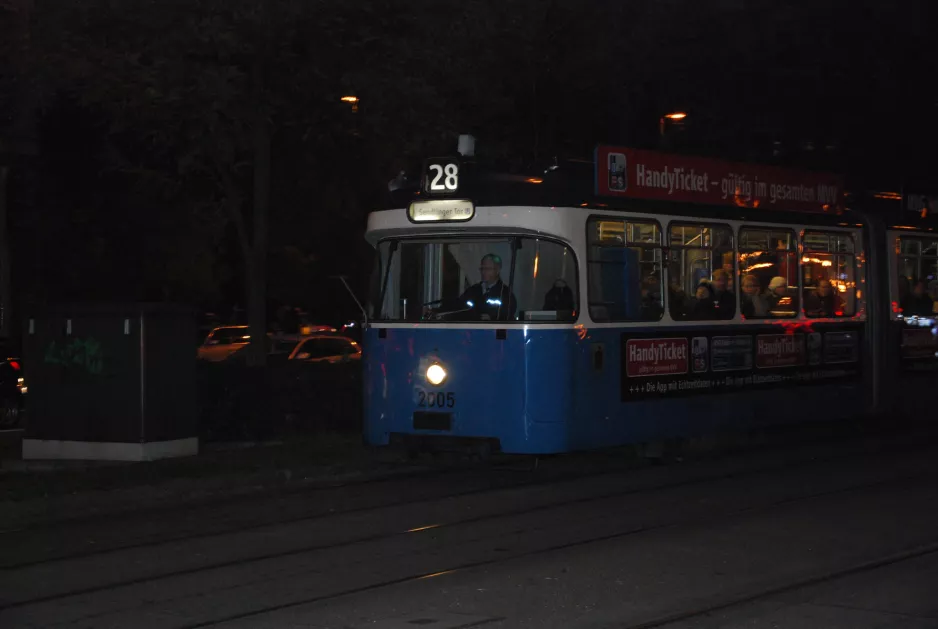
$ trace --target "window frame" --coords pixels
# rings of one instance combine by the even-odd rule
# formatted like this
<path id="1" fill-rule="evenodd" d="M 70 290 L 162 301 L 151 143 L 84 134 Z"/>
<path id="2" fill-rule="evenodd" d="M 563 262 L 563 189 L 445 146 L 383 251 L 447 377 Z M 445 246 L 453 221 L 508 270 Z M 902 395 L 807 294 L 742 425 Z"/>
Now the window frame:
<path id="1" fill-rule="evenodd" d="M 707 227 L 711 228 L 720 227 L 728 229 L 733 240 L 730 249 L 733 253 L 733 259 L 734 275 L 738 276 L 738 229 L 729 223 L 721 222 L 709 222 L 705 220 L 695 221 L 682 220 L 670 221 L 667 226 L 667 260 L 664 265 L 667 269 L 667 286 L 670 286 L 670 261 L 672 249 L 682 250 L 693 249 L 714 251 L 714 246 L 705 247 L 701 246 L 672 245 L 670 231 L 672 227 L 691 226 Z M 712 319 L 676 318 L 671 314 L 669 302 L 665 307 L 672 321 L 683 323 L 699 323 L 704 322 L 708 325 L 717 324 L 738 323 L 740 315 L 739 298 L 737 293 L 735 309 L 732 318 L 718 319 Z M 713 272 L 711 268 L 711 278 Z"/>
<path id="2" fill-rule="evenodd" d="M 736 261 L 738 285 L 737 296 L 737 305 L 742 323 L 757 324 L 769 319 L 773 320 L 788 321 L 799 319 L 803 311 L 802 279 L 801 262 L 801 240 L 798 232 L 792 226 L 763 225 L 748 223 L 739 225 L 737 230 L 736 247 Z M 787 317 L 776 317 L 768 316 L 763 318 L 749 319 L 742 316 L 742 271 L 739 261 L 739 257 L 742 252 L 741 245 L 741 234 L 745 229 L 750 229 L 772 233 L 788 232 L 794 249 L 787 250 L 793 254 L 797 268 L 796 278 L 799 301 L 798 308 L 793 316 Z"/>
<path id="3" fill-rule="evenodd" d="M 802 231 L 799 238 L 800 250 L 798 261 L 799 265 L 800 307 L 801 315 L 804 319 L 812 321 L 835 320 L 839 321 L 856 317 L 859 309 L 859 299 L 856 295 L 857 286 L 859 279 L 859 272 L 858 257 L 862 252 L 862 248 L 858 246 L 856 233 L 849 231 L 844 231 L 810 227 L 805 227 Z M 836 256 L 849 256 L 852 260 L 852 279 L 854 283 L 853 292 L 853 308 L 850 314 L 845 313 L 841 316 L 825 316 L 819 317 L 809 316 L 804 308 L 806 301 L 804 274 L 804 264 L 803 259 L 811 253 L 833 256 L 836 263 Z M 806 243 L 808 234 L 823 234 L 829 237 L 834 235 L 848 237 L 852 244 L 852 252 L 808 250 Z M 844 298 L 845 306 L 848 299 Z"/>
<path id="4" fill-rule="evenodd" d="M 596 323 L 604 323 L 656 324 L 661 322 L 667 312 L 666 283 L 665 271 L 667 255 L 667 247 L 664 243 L 665 229 L 659 219 L 648 217 L 638 217 L 633 215 L 623 216 L 615 216 L 594 214 L 586 217 L 585 227 L 586 267 L 586 308 L 592 321 Z M 662 254 L 659 263 L 661 299 L 662 312 L 658 319 L 626 319 L 609 317 L 600 319 L 594 318 L 592 310 L 591 289 L 591 264 L 605 264 L 600 261 L 593 261 L 591 255 L 593 246 L 604 247 L 600 244 L 594 244 L 591 239 L 594 224 L 604 221 L 609 222 L 620 222 L 624 224 L 627 235 L 627 223 L 638 223 L 653 224 L 658 228 L 659 240 L 658 245 L 650 245 L 646 243 L 636 243 L 630 246 L 627 236 L 620 248 L 658 249 Z"/>
<path id="5" fill-rule="evenodd" d="M 900 234 L 897 237 L 897 273 L 903 258 L 912 258 L 916 260 L 916 273 L 912 279 L 922 279 L 922 260 L 931 260 L 935 261 L 934 271 L 938 276 L 938 249 L 936 249 L 936 253 L 932 255 L 928 255 L 924 254 L 926 242 L 930 241 L 938 248 L 938 236 L 929 236 L 921 234 L 910 235 Z M 917 242 L 919 245 L 919 253 L 915 254 L 906 253 L 902 251 L 902 245 L 903 241 L 910 242 Z"/>
<path id="6" fill-rule="evenodd" d="M 574 265 L 573 272 L 576 309 L 574 318 L 562 320 L 513 320 L 480 322 L 476 321 L 437 321 L 431 320 L 407 321 L 374 317 L 368 321 L 378 326 L 403 324 L 409 327 L 416 325 L 457 325 L 471 327 L 491 328 L 507 326 L 529 325 L 568 324 L 572 326 L 578 322 L 582 313 L 582 300 L 580 292 L 580 271 L 579 258 L 574 243 L 565 240 L 558 236 L 547 234 L 515 233 L 472 233 L 449 232 L 441 233 L 395 235 L 382 238 L 375 243 L 376 264 L 378 276 L 376 290 L 380 303 L 369 301 L 368 306 L 378 313 L 383 315 L 384 305 L 381 294 L 384 275 L 388 266 L 386 261 L 381 258 L 381 246 L 396 241 L 399 247 L 405 243 L 422 242 L 429 244 L 444 244 L 449 241 L 455 242 L 509 240 L 515 239 L 547 241 L 565 248 L 569 251 Z M 514 291 L 513 285 L 510 290 Z"/>
<path id="7" fill-rule="evenodd" d="M 906 277 L 900 273 L 903 259 L 913 258 L 916 262 L 916 274 L 912 279 L 924 280 L 922 270 L 922 260 L 935 260 L 935 270 L 936 280 L 938 280 L 938 235 L 933 233 L 915 232 L 906 233 L 895 231 L 895 243 L 892 249 L 894 268 L 890 273 L 889 281 L 890 309 L 890 320 L 895 321 L 905 319 L 901 306 L 901 296 L 899 292 L 898 278 L 901 276 Z M 907 254 L 902 251 L 902 240 L 920 242 L 919 254 Z M 929 242 L 936 246 L 936 252 L 933 256 L 922 253 L 925 249 L 924 245 Z M 910 279 L 909 290 L 911 291 L 913 287 Z M 926 288 L 931 283 L 926 280 Z"/>

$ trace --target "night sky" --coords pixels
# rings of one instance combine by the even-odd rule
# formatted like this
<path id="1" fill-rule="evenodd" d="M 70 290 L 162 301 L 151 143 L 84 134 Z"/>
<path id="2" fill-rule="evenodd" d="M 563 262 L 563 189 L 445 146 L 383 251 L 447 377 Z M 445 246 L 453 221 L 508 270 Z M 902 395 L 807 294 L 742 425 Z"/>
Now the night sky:
<path id="1" fill-rule="evenodd" d="M 428 155 L 454 151 L 459 133 L 476 135 L 480 154 L 523 162 L 563 157 L 590 159 L 597 143 L 667 150 L 844 173 L 851 188 L 933 191 L 938 141 L 938 99 L 932 86 L 938 73 L 932 14 L 926 2 L 784 2 L 659 0 L 645 3 L 526 0 L 309 2 L 93 0 L 76 5 L 48 0 L 7 0 L 0 4 L 0 27 L 11 36 L 0 41 L 1 159 L 11 170 L 8 219 L 14 255 L 14 292 L 21 301 L 132 299 L 183 301 L 222 311 L 243 300 L 255 194 L 256 123 L 262 115 L 270 133 L 269 241 L 265 258 L 270 308 L 288 303 L 316 309 L 331 320 L 354 315 L 354 307 L 329 276 L 344 272 L 364 291 L 372 255 L 362 237 L 366 212 L 383 204 L 387 182 L 401 166 Z M 659 138 L 658 119 L 671 110 L 688 112 L 684 129 Z M 351 94 L 361 98 L 356 112 L 339 97 Z M 240 232 L 231 207 L 237 207 L 246 229 Z"/>

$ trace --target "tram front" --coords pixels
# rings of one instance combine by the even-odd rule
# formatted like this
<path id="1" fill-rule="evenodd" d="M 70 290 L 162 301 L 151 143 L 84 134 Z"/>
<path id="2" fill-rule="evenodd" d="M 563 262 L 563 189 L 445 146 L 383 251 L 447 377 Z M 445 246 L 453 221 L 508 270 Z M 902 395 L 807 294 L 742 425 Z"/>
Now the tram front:
<path id="1" fill-rule="evenodd" d="M 531 207 L 479 207 L 447 201 L 403 209 L 374 212 L 369 218 L 367 237 L 377 250 L 369 307 L 369 325 L 364 335 L 365 405 L 365 438 L 372 445 L 400 444 L 428 448 L 473 447 L 516 453 L 547 453 L 567 450 L 568 421 L 572 411 L 577 344 L 578 270 L 574 253 L 575 219 L 560 209 Z"/>

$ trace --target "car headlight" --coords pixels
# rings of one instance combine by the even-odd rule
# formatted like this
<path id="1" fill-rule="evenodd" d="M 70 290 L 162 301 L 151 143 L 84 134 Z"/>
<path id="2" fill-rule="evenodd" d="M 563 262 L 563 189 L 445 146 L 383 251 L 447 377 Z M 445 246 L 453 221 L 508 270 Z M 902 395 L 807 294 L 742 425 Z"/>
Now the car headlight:
<path id="1" fill-rule="evenodd" d="M 438 386 L 444 382 L 447 376 L 446 370 L 440 364 L 431 364 L 426 371 L 426 380 L 435 386 Z"/>

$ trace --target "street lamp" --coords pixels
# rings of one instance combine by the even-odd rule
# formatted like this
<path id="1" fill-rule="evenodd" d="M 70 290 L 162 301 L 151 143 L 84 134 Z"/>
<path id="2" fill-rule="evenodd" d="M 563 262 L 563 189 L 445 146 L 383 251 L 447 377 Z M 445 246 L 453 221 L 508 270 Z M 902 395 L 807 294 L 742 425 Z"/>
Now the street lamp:
<path id="1" fill-rule="evenodd" d="M 341 102 L 346 102 L 351 104 L 353 113 L 358 111 L 358 104 L 360 99 L 356 96 L 352 95 L 347 95 L 340 98 Z"/>
<path id="2" fill-rule="evenodd" d="M 659 122 L 659 129 L 660 135 L 664 136 L 665 130 L 665 120 L 678 121 L 684 120 L 688 115 L 684 112 L 674 112 L 663 115 L 660 119 Z"/>

